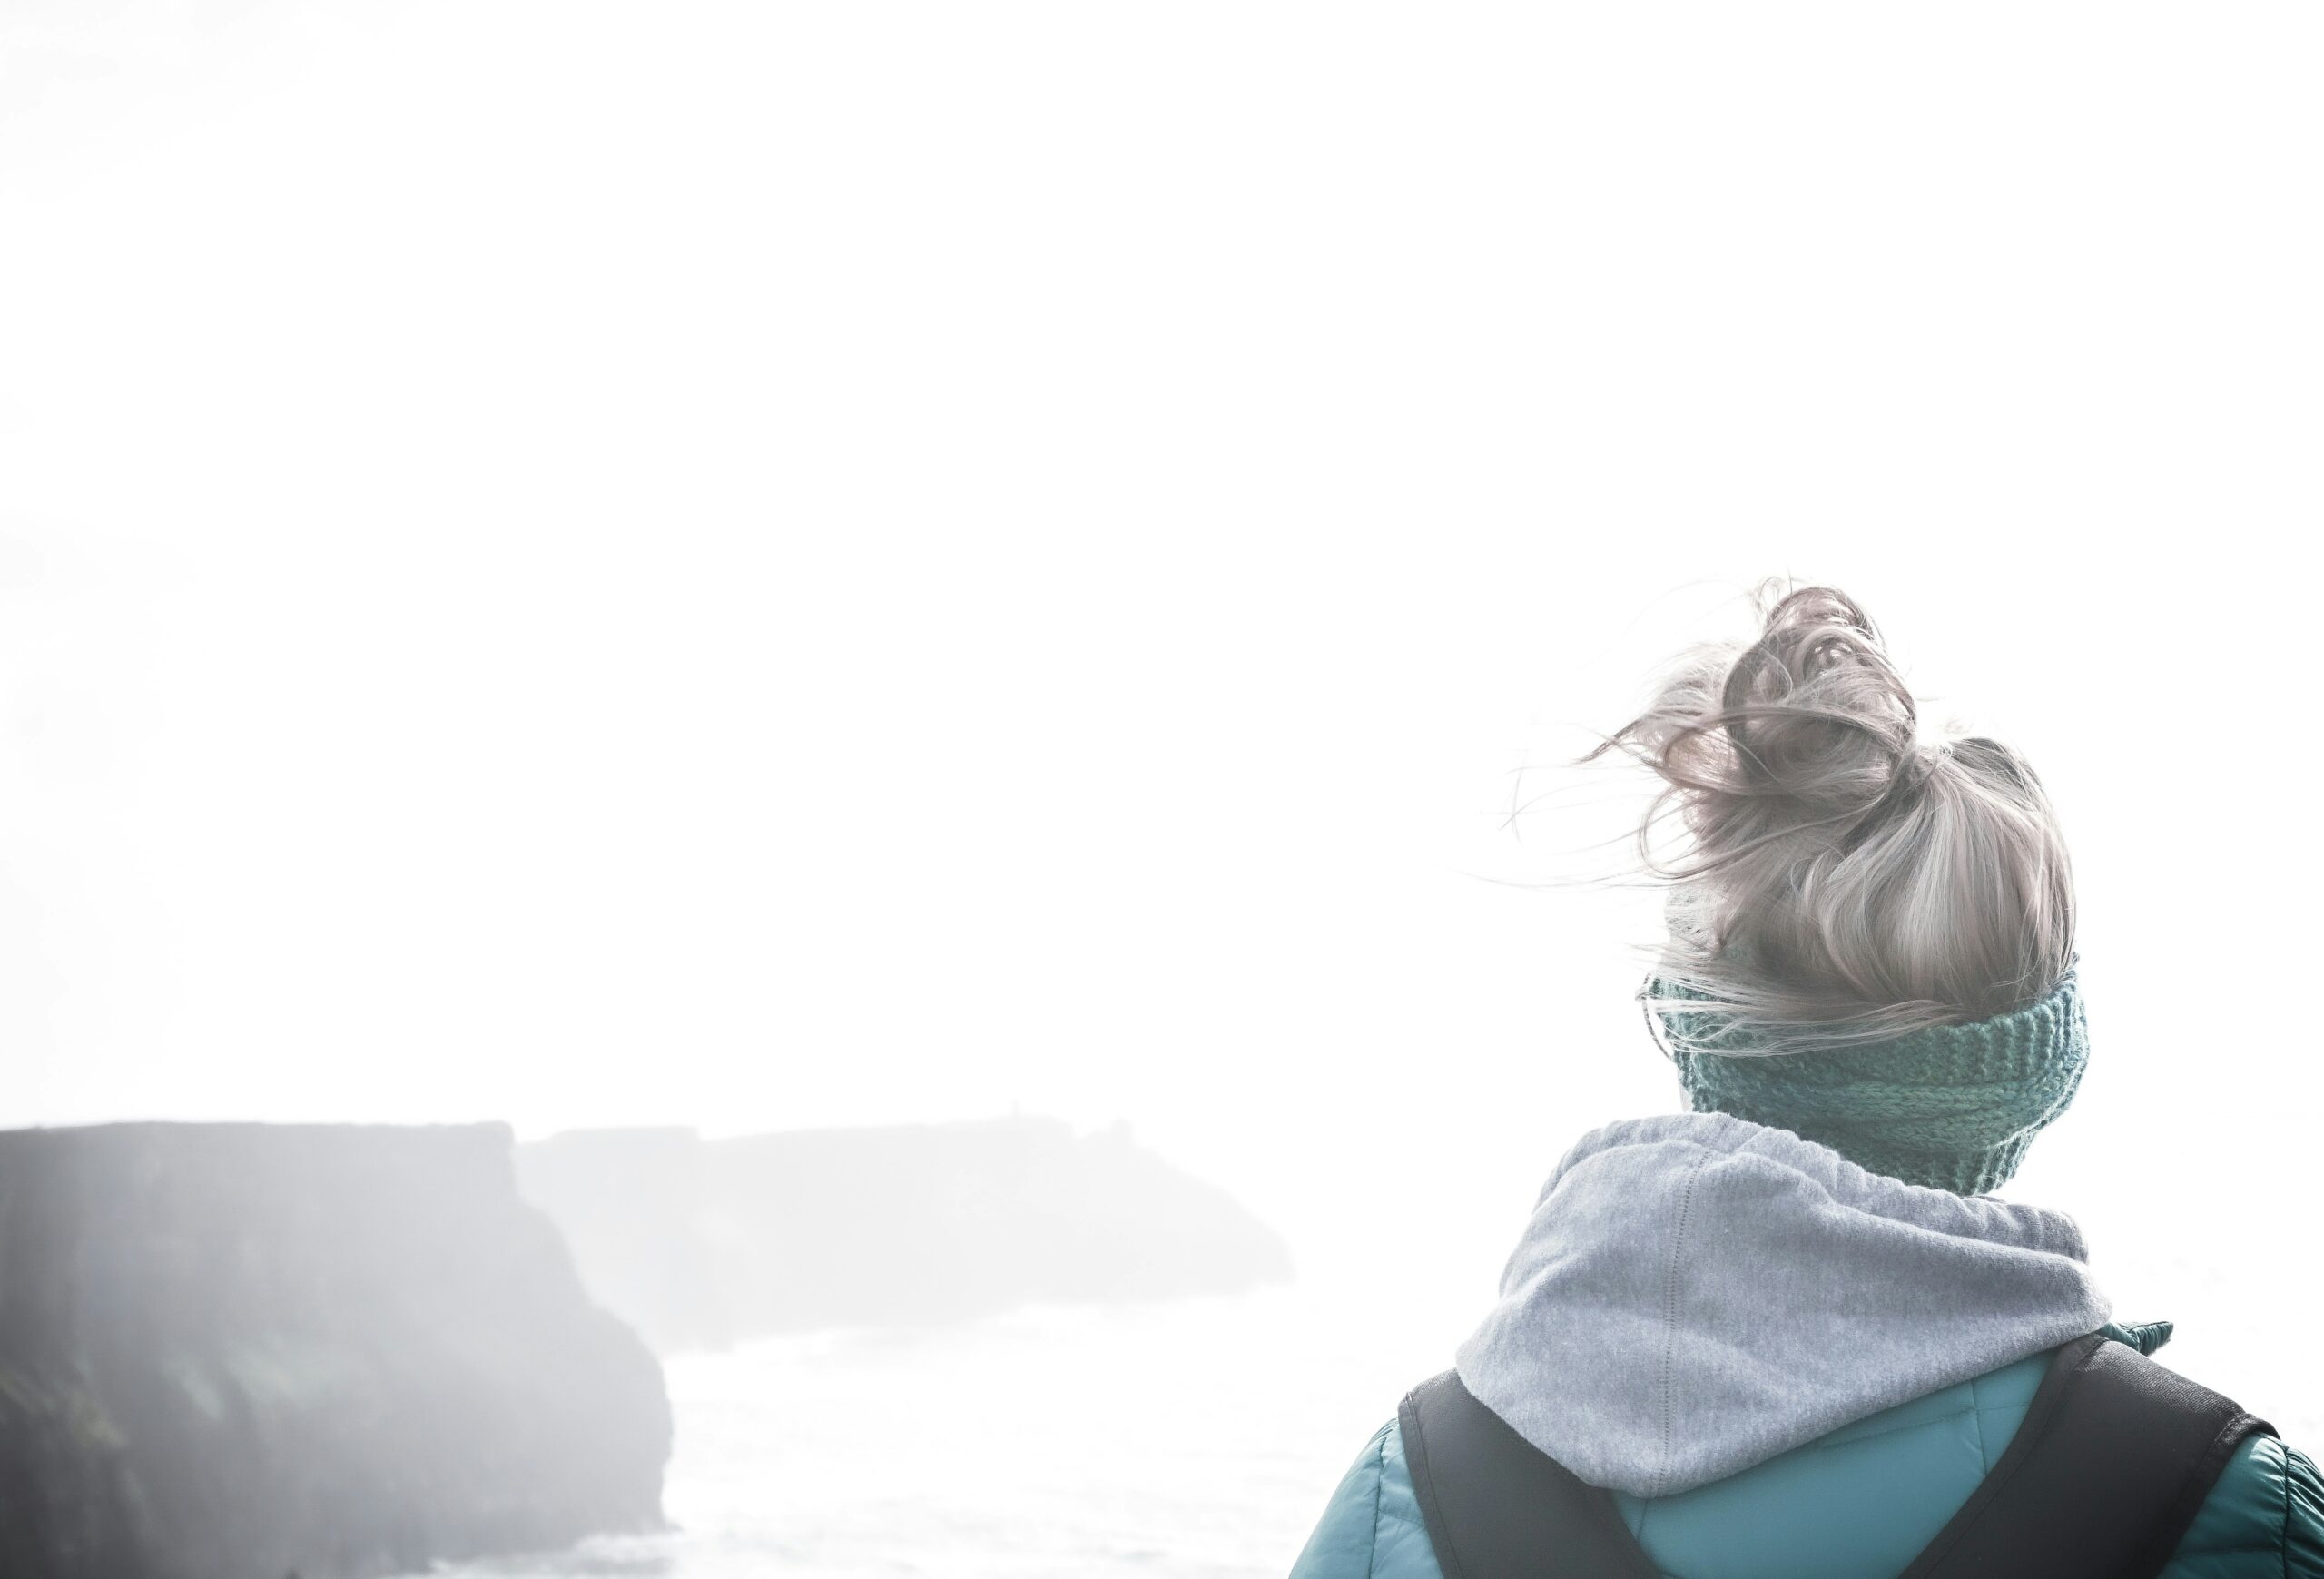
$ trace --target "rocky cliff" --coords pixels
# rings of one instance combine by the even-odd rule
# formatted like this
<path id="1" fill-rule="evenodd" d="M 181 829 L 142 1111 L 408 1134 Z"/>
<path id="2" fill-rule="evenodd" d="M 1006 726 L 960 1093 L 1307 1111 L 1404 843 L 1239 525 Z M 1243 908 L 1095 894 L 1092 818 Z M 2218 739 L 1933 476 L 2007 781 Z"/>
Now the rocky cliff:
<path id="1" fill-rule="evenodd" d="M 358 1579 L 451 1557 L 562 1545 L 592 1532 L 655 1525 L 671 1423 L 658 1365 L 634 1333 L 587 1299 L 556 1229 L 516 1194 L 506 1129 L 133 1124 L 0 1132 L 0 1576 L 49 1579 Z"/>
<path id="2" fill-rule="evenodd" d="M 1115 1301 L 1237 1290 L 1289 1275 L 1284 1243 L 1222 1189 L 1190 1176 L 1136 1143 L 1123 1129 L 1081 1137 L 1059 1120 L 1017 1118 L 980 1122 L 807 1130 L 705 1141 L 684 1130 L 572 1132 L 517 1149 L 521 1187 L 565 1229 L 593 1294 L 668 1352 L 754 1334 L 852 1323 L 924 1324 L 971 1317 L 1029 1301 Z"/>

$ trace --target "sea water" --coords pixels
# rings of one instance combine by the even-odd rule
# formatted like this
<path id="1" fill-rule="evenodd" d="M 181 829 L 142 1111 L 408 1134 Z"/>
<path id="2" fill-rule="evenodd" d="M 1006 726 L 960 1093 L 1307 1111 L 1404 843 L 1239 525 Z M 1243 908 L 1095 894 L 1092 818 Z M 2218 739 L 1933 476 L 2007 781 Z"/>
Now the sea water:
<path id="1" fill-rule="evenodd" d="M 724 1353 L 675 1356 L 665 1362 L 677 1428 L 665 1504 L 675 1528 L 657 1535 L 595 1540 L 569 1552 L 443 1567 L 459 1579 L 752 1579 L 774 1574 L 811 1579 L 1136 1574 L 1188 1579 L 1282 1579 L 1341 1474 L 1411 1383 L 1446 1366 L 1459 1332 L 1421 1313 L 1345 1320 L 1347 1296 L 1296 1286 L 1137 1306 L 1031 1308 L 940 1329 L 842 1330 L 755 1341 Z"/>

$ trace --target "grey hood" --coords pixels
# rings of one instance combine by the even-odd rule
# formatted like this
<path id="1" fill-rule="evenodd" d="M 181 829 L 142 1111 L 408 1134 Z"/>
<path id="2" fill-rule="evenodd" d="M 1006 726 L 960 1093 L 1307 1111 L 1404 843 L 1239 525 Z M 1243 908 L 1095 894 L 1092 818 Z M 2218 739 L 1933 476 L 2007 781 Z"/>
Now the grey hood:
<path id="1" fill-rule="evenodd" d="M 1571 1149 L 1547 1182 L 1502 1278 L 1499 1301 L 1456 1355 L 1460 1377 L 1480 1401 L 1585 1482 L 1643 1496 L 1668 1495 L 1727 1476 L 1868 1415 L 1992 1370 L 2103 1326 L 2110 1305 L 2091 1278 L 2080 1230 L 2067 1215 L 1987 1197 L 1964 1197 L 1867 1172 L 1832 1150 L 1784 1131 L 1718 1113 L 1683 1113 L 1616 1122 L 1590 1132 Z"/>

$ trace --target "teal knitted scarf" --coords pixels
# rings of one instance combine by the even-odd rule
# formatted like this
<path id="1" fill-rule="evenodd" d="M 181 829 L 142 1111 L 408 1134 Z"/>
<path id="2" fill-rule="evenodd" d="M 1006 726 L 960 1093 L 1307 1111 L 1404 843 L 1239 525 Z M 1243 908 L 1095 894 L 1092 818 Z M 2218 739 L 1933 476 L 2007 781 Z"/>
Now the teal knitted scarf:
<path id="1" fill-rule="evenodd" d="M 1668 1049 L 1694 1111 L 1718 1111 L 1792 1132 L 1832 1148 L 1870 1171 L 1969 1196 L 1991 1191 L 2014 1175 L 2032 1138 L 2068 1107 L 2087 1061 L 2087 1027 L 2073 969 L 2070 968 L 2046 995 L 2005 1014 L 1837 1050 L 1738 1056 L 1753 1041 L 1719 1011 L 1665 1012 Z M 1668 1000 L 1704 995 L 1654 976 L 1641 992 Z"/>

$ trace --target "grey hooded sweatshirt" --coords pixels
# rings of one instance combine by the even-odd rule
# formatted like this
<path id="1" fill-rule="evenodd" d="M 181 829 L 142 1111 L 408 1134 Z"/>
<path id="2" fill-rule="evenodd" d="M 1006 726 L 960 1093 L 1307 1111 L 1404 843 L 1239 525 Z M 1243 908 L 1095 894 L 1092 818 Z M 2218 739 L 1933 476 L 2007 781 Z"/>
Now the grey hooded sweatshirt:
<path id="1" fill-rule="evenodd" d="M 1551 1175 L 1503 1275 L 1498 1303 L 1455 1356 L 1460 1377 L 1481 1402 L 1587 1483 L 1643 1496 L 1669 1495 L 1725 1477 L 1864 1416 L 1983 1374 L 2101 1327 L 2110 1307 L 2090 1275 L 2080 1231 L 2066 1215 L 1987 1197 L 1966 1198 L 1867 1172 L 1827 1147 L 1721 1113 L 1683 1113 L 1616 1122 L 1585 1135 Z"/>

